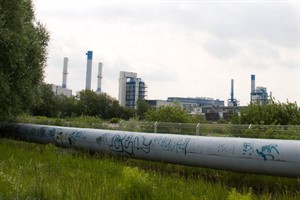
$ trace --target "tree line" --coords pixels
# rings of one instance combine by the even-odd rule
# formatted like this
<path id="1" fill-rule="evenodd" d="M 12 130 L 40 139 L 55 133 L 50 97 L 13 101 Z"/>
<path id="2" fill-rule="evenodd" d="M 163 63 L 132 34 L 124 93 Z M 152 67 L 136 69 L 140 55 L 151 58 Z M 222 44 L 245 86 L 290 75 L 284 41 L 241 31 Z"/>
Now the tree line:
<path id="1" fill-rule="evenodd" d="M 37 116 L 56 117 L 63 118 L 67 117 L 86 116 L 91 116 L 100 118 L 106 120 L 113 118 L 129 119 L 135 116 L 135 110 L 123 107 L 120 106 L 118 101 L 105 93 L 101 93 L 99 94 L 91 90 L 83 90 L 79 92 L 74 96 L 69 97 L 62 95 L 56 96 L 52 90 L 52 85 L 44 83 L 40 85 L 39 90 L 40 96 L 41 96 L 39 104 L 33 107 L 29 110 L 29 114 Z"/>

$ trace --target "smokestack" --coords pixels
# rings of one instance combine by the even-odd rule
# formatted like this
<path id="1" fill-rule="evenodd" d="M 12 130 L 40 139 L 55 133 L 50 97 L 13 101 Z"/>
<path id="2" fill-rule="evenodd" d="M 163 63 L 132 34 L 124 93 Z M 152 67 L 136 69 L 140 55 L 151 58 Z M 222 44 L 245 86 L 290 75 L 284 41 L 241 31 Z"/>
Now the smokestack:
<path id="1" fill-rule="evenodd" d="M 234 100 L 234 79 L 231 79 L 231 91 L 230 96 L 232 103 Z"/>
<path id="2" fill-rule="evenodd" d="M 255 91 L 255 75 L 251 75 L 251 93 L 254 93 Z"/>
<path id="3" fill-rule="evenodd" d="M 68 69 L 68 58 L 66 57 L 64 57 L 63 64 L 63 75 L 62 84 L 62 88 L 66 88 L 67 86 L 67 77 L 68 71 L 67 73 Z"/>
<path id="4" fill-rule="evenodd" d="M 91 88 L 91 83 L 92 67 L 92 62 L 93 52 L 91 51 L 89 51 L 86 53 L 87 57 L 87 63 L 86 78 L 86 90 L 90 90 Z"/>
<path id="5" fill-rule="evenodd" d="M 97 88 L 97 92 L 101 92 L 101 88 L 102 78 L 102 64 L 103 63 L 99 62 L 98 67 L 98 74 L 97 78 L 98 78 Z"/>

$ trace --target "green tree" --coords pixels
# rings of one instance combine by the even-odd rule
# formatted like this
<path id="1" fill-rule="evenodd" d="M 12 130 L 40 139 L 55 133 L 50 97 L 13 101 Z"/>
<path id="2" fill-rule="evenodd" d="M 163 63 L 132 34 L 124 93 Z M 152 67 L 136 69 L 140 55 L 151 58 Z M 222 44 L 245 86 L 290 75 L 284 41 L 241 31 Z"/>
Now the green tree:
<path id="1" fill-rule="evenodd" d="M 104 93 L 98 94 L 96 92 L 89 90 L 84 90 L 79 92 L 76 98 L 78 99 L 77 102 L 77 111 L 78 115 L 83 115 L 94 116 L 99 117 L 103 119 L 110 119 L 115 117 L 120 118 L 127 119 L 133 116 L 132 111 L 128 109 L 124 108 L 123 108 L 119 105 L 118 101 L 113 98 L 110 96 Z"/>
<path id="2" fill-rule="evenodd" d="M 274 102 L 276 101 L 272 101 L 267 104 L 263 105 L 255 104 L 251 104 L 246 108 L 242 109 L 241 112 L 240 120 L 235 119 L 236 122 L 239 122 L 243 124 L 248 124 L 271 125 L 300 125 L 300 109 L 297 105 L 295 101 L 295 103 L 288 102 L 286 103 Z"/>
<path id="3" fill-rule="evenodd" d="M 35 19 L 33 6 L 31 0 L 0 0 L 0 84 L 0 122 L 6 122 L 11 120 L 19 113 L 29 108 L 37 102 L 39 97 L 38 89 L 43 79 L 43 70 L 45 65 L 49 35 L 45 27 Z"/>
<path id="4" fill-rule="evenodd" d="M 144 115 L 151 107 L 147 101 L 143 100 L 138 100 L 137 103 L 137 110 L 136 110 L 138 118 L 140 119 L 144 119 L 145 118 Z"/>
<path id="5" fill-rule="evenodd" d="M 77 102 L 77 101 L 74 96 L 68 97 L 64 95 L 60 95 L 59 98 L 55 99 L 57 100 L 58 113 L 58 117 L 64 118 L 67 117 L 79 116 L 80 115 L 78 111 Z"/>
<path id="6" fill-rule="evenodd" d="M 187 123 L 191 122 L 192 118 L 188 115 L 188 113 L 182 110 L 181 107 L 177 106 L 173 107 L 169 106 L 163 106 L 156 109 L 152 109 L 148 110 L 145 114 L 145 117 L 146 121 L 150 121 L 169 122 Z"/>
<path id="7" fill-rule="evenodd" d="M 39 89 L 38 91 L 41 96 L 40 102 L 36 106 L 32 108 L 32 114 L 37 116 L 56 117 L 57 117 L 58 113 L 58 96 L 57 98 L 52 90 L 52 86 L 49 84 L 42 83 L 39 87 Z"/>

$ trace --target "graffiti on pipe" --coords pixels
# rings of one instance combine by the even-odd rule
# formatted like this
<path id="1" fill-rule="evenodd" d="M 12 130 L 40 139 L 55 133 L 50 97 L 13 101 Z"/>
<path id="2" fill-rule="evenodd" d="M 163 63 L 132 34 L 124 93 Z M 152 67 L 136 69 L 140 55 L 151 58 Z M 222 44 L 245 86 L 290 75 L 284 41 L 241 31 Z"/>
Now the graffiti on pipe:
<path id="1" fill-rule="evenodd" d="M 254 143 L 245 142 L 244 144 L 243 142 L 243 155 L 254 155 L 252 154 L 256 152 L 257 154 L 258 155 L 263 158 L 264 161 L 270 160 L 274 160 L 275 159 L 275 155 L 279 155 L 280 154 L 278 148 L 277 150 L 278 145 L 276 144 L 272 144 L 261 146 L 261 147 L 254 150 Z"/>
<path id="2" fill-rule="evenodd" d="M 279 146 L 276 144 L 272 144 L 268 145 L 262 146 L 260 150 L 256 149 L 257 154 L 261 156 L 264 160 L 265 161 L 270 160 L 274 160 L 275 156 L 273 155 L 279 155 L 279 152 L 277 148 Z"/>
<path id="3" fill-rule="evenodd" d="M 174 151 L 178 153 L 182 153 L 187 154 L 187 146 L 190 140 L 191 139 L 172 139 L 164 137 L 149 138 L 149 139 L 143 136 L 138 136 L 122 134 L 115 134 L 113 135 L 109 134 L 105 134 L 95 139 L 99 145 L 108 145 L 109 149 L 115 152 L 124 153 L 129 155 L 133 155 L 138 152 L 147 153 L 151 152 L 151 146 L 157 150 L 168 151 Z"/>
<path id="4" fill-rule="evenodd" d="M 178 138 L 172 139 L 164 137 L 158 137 L 154 139 L 154 143 L 160 146 L 162 151 L 174 151 L 177 153 L 183 153 L 186 155 L 188 152 L 188 145 L 190 141 L 190 139 L 188 138 L 183 138 L 185 139 Z"/>
<path id="5" fill-rule="evenodd" d="M 254 143 L 250 143 L 246 142 L 244 143 L 243 144 L 243 151 L 244 151 L 243 155 L 246 155 L 247 154 L 251 156 L 254 152 L 254 147 L 253 149 Z"/>
<path id="6" fill-rule="evenodd" d="M 152 142 L 152 139 L 147 139 L 143 136 L 132 136 L 124 134 L 115 134 L 110 140 L 109 138 L 110 134 L 104 134 L 104 135 L 97 138 L 96 137 L 96 142 L 100 145 L 104 144 L 109 146 L 109 149 L 115 152 L 121 153 L 125 153 L 129 155 L 133 155 L 137 151 L 141 151 L 145 153 L 149 153 L 150 151 L 150 146 Z"/>
<path id="7" fill-rule="evenodd" d="M 85 133 L 81 131 L 76 130 L 72 132 L 64 132 L 60 129 L 57 129 L 55 132 L 53 137 L 54 137 L 55 142 L 62 145 L 74 145 L 77 139 L 78 140 L 86 140 L 86 138 L 87 138 Z"/>

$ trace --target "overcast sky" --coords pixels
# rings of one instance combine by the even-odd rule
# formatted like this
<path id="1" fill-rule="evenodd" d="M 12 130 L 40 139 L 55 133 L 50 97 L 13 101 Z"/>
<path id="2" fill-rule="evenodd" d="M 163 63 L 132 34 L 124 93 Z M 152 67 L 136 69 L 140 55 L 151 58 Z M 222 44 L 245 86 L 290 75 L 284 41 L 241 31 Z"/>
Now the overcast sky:
<path id="1" fill-rule="evenodd" d="M 67 87 L 73 90 L 73 94 L 85 88 L 86 60 L 86 51 L 93 50 L 92 88 L 96 91 L 97 85 L 98 62 L 103 62 L 103 73 L 102 90 L 112 96 L 118 98 L 118 79 L 120 71 L 136 72 L 148 86 L 147 99 L 160 99 L 165 100 L 169 97 L 208 97 L 224 100 L 227 106 L 227 100 L 230 96 L 230 80 L 234 78 L 235 88 L 235 97 L 240 101 L 241 105 L 248 105 L 250 97 L 250 74 L 256 74 L 256 86 L 264 86 L 278 100 L 282 102 L 290 101 L 299 103 L 300 92 L 299 55 L 299 1 L 282 1 L 266 0 L 246 1 L 242 0 L 228 1 L 158 1 L 148 0 L 136 1 L 74 0 L 34 0 L 37 19 L 45 24 L 51 35 L 47 66 L 45 70 L 45 82 L 62 85 L 63 57 L 69 57 L 69 63 Z"/>

